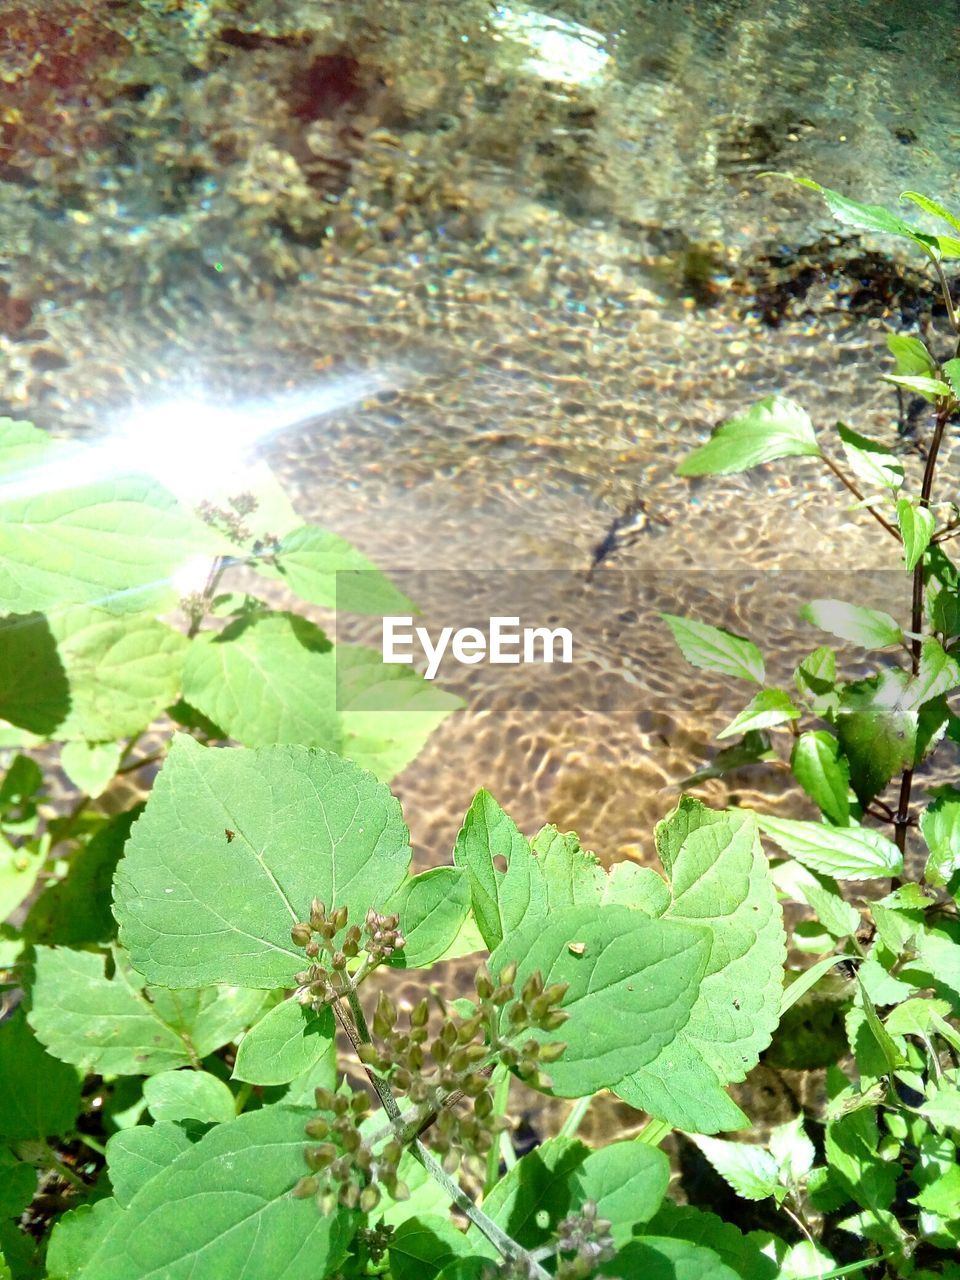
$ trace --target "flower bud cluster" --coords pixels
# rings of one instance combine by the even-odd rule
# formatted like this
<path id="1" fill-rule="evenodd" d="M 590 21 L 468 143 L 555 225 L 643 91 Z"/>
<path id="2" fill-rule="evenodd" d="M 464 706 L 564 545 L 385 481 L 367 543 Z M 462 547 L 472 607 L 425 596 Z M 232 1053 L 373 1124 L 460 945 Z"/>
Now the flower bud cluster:
<path id="1" fill-rule="evenodd" d="M 557 1225 L 556 1232 L 559 1253 L 573 1253 L 574 1257 L 561 1260 L 555 1274 L 562 1280 L 583 1280 L 592 1275 L 599 1264 L 615 1257 L 616 1249 L 611 1233 L 612 1221 L 598 1217 L 598 1206 L 595 1201 L 589 1200 L 584 1203 L 579 1211 L 569 1214 Z"/>
<path id="2" fill-rule="evenodd" d="M 425 996 L 411 1011 L 407 1029 L 400 1028 L 396 1003 L 381 991 L 371 1025 L 376 1043 L 361 1046 L 360 1059 L 415 1104 L 424 1123 L 435 1116 L 428 1138 L 448 1174 L 455 1172 L 464 1154 L 484 1157 L 509 1121 L 494 1114 L 493 1097 L 489 1087 L 489 1066 L 497 1057 L 535 1087 L 549 1087 L 550 1079 L 541 1072 L 542 1065 L 556 1060 L 566 1048 L 562 1043 L 546 1043 L 530 1038 L 518 1044 L 518 1039 L 531 1029 L 555 1029 L 568 1016 L 557 1008 L 567 989 L 563 983 L 546 988 L 538 971 L 527 979 L 518 997 L 515 991 L 516 965 L 507 965 L 496 983 L 483 965 L 476 978 L 478 1001 L 465 1017 L 441 1005 L 443 1017 L 431 1031 L 430 1002 Z"/>
<path id="3" fill-rule="evenodd" d="M 382 1218 L 375 1227 L 360 1228 L 354 1238 L 355 1242 L 373 1263 L 377 1263 L 383 1258 L 390 1246 L 395 1228 L 385 1223 Z"/>
<path id="4" fill-rule="evenodd" d="M 396 915 L 384 915 L 372 909 L 368 910 L 363 930 L 355 925 L 347 928 L 339 945 L 335 945 L 335 937 L 347 926 L 348 910 L 345 905 L 328 912 L 324 903 L 314 898 L 308 920 L 295 923 L 291 929 L 291 939 L 296 946 L 302 947 L 311 963 L 310 967 L 296 975 L 299 1003 L 319 1008 L 355 988 L 355 983 L 348 972 L 348 961 L 357 957 L 362 950 L 367 956 L 366 973 L 406 945 Z"/>
<path id="5" fill-rule="evenodd" d="M 344 1086 L 338 1093 L 321 1087 L 315 1091 L 316 1106 L 325 1114 L 311 1119 L 304 1129 L 314 1145 L 306 1147 L 305 1158 L 310 1172 L 297 1183 L 292 1193 L 298 1198 L 315 1197 L 322 1212 L 328 1215 L 338 1207 L 371 1212 L 380 1204 L 382 1186 L 396 1201 L 409 1198 L 409 1189 L 396 1175 L 404 1147 L 396 1138 L 389 1139 L 376 1154 L 361 1135 L 360 1126 L 370 1107 L 370 1099 L 364 1091 L 355 1092 Z"/>
<path id="6" fill-rule="evenodd" d="M 531 1030 L 554 1031 L 564 1024 L 569 1016 L 559 1007 L 567 991 L 567 984 L 561 983 L 546 985 L 540 972 L 536 971 L 527 978 L 518 996 L 515 989 L 517 973 L 516 962 L 505 965 L 495 981 L 483 965 L 475 978 L 479 1007 L 492 1032 L 492 1041 L 501 1061 L 534 1088 L 549 1089 L 552 1084 L 551 1078 L 540 1070 L 541 1066 L 556 1061 L 564 1052 L 566 1045 L 560 1042 L 542 1042 L 532 1037 L 518 1045 L 518 1038 Z"/>
<path id="7" fill-rule="evenodd" d="M 252 494 L 244 493 L 228 499 L 228 507 L 219 507 L 205 499 L 198 504 L 196 512 L 200 519 L 213 528 L 220 530 L 236 544 L 241 545 L 249 541 L 252 535 L 250 530 L 243 522 L 243 517 L 252 514 L 257 508 L 257 500 Z"/>

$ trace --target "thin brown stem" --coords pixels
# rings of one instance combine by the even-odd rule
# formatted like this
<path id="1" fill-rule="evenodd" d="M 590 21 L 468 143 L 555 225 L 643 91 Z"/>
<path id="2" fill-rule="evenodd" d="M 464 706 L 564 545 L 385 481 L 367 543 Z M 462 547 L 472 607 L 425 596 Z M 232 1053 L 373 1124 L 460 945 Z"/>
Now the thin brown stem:
<path id="1" fill-rule="evenodd" d="M 924 559 L 922 556 L 913 571 L 911 619 L 911 669 L 914 676 L 919 673 L 922 650 L 922 635 L 925 585 L 924 576 Z M 952 400 L 945 400 L 938 405 L 934 430 L 923 474 L 919 504 L 923 508 L 929 508 L 937 460 L 947 423 L 951 415 L 953 406 Z M 896 844 L 902 855 L 906 850 L 907 831 L 910 824 L 910 805 L 914 771 L 912 767 L 903 771 L 897 809 L 895 817 L 895 836 Z"/>
<path id="2" fill-rule="evenodd" d="M 940 261 L 931 251 L 929 255 L 936 271 L 950 324 L 955 332 L 960 332 L 960 322 L 953 304 L 950 288 Z"/>
<path id="3" fill-rule="evenodd" d="M 863 495 L 858 487 L 829 455 L 821 453 L 820 457 L 826 466 L 857 500 L 859 503 L 863 503 Z M 898 541 L 902 541 L 901 536 L 897 528 L 872 506 L 868 505 L 864 508 L 875 518 L 882 527 Z"/>

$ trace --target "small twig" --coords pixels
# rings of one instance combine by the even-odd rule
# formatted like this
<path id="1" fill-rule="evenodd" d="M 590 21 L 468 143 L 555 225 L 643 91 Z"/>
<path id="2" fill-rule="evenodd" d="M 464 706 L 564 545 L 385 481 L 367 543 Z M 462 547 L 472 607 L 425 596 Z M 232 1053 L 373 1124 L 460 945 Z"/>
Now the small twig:
<path id="1" fill-rule="evenodd" d="M 828 468 L 856 499 L 859 503 L 863 503 L 863 494 L 856 485 L 830 456 L 825 453 L 820 453 L 821 459 Z M 902 541 L 899 530 L 893 525 L 878 511 L 873 506 L 868 505 L 864 508 L 880 523 L 880 525 L 898 541 Z"/>
<path id="2" fill-rule="evenodd" d="M 116 770 L 115 776 L 122 776 L 136 771 L 160 760 L 166 755 L 165 751 L 159 751 L 147 756 L 134 761 L 129 762 Z"/>
<path id="3" fill-rule="evenodd" d="M 61 1160 L 49 1145 L 45 1143 L 45 1163 L 47 1168 L 78 1189 L 85 1191 L 89 1189 L 87 1183 Z"/>
<path id="4" fill-rule="evenodd" d="M 927 251 L 937 273 L 943 298 L 947 312 L 949 323 L 955 332 L 960 332 L 960 322 L 953 304 L 950 288 L 941 264 L 939 260 L 929 248 Z"/>
<path id="5" fill-rule="evenodd" d="M 548 1272 L 524 1249 L 483 1212 L 445 1171 L 419 1137 L 415 1137 L 411 1144 L 411 1153 L 441 1187 L 450 1199 L 507 1260 L 523 1262 L 527 1274 L 535 1280 L 552 1280 Z M 356 991 L 353 989 L 346 994 L 352 1012 L 346 1010 L 339 999 L 333 1002 L 334 1012 L 358 1055 L 360 1046 L 371 1042 L 365 1019 Z M 394 1125 L 398 1136 L 402 1136 L 403 1117 L 389 1085 L 366 1064 L 362 1065 L 387 1115 Z"/>
<path id="6" fill-rule="evenodd" d="M 524 1274 L 539 1280 L 552 1280 L 550 1273 L 545 1270 L 531 1253 L 520 1246 L 483 1212 L 445 1172 L 442 1167 L 422 1141 L 418 1138 L 413 1144 L 413 1154 L 446 1193 L 450 1199 L 507 1260 L 523 1262 Z"/>

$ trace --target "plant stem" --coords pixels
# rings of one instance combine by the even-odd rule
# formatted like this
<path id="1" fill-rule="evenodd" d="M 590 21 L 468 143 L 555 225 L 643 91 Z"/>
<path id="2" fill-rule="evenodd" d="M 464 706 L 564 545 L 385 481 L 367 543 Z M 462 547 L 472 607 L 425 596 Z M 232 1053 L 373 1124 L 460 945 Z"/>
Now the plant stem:
<path id="1" fill-rule="evenodd" d="M 446 1193 L 450 1199 L 507 1260 L 522 1262 L 525 1274 L 539 1280 L 552 1280 L 549 1273 L 539 1263 L 532 1254 L 520 1246 L 483 1212 L 447 1174 L 421 1140 L 417 1139 L 413 1144 L 413 1154 Z"/>
<path id="2" fill-rule="evenodd" d="M 508 1110 L 511 1079 L 510 1071 L 499 1063 L 494 1069 L 491 1081 L 494 1089 L 493 1116 L 504 1116 Z M 501 1134 L 501 1141 L 495 1142 L 488 1153 L 483 1193 L 485 1198 L 499 1179 L 499 1170 L 502 1140 L 510 1141 L 509 1134 Z"/>
<path id="3" fill-rule="evenodd" d="M 829 455 L 821 453 L 821 459 L 828 468 L 861 504 L 863 501 L 863 494 L 855 484 Z M 902 541 L 900 533 L 896 527 L 887 521 L 885 517 L 872 506 L 864 508 L 877 520 L 886 531 L 899 541 Z"/>
<path id="4" fill-rule="evenodd" d="M 634 1140 L 656 1148 L 671 1131 L 672 1127 L 668 1122 L 651 1118 Z"/>
<path id="5" fill-rule="evenodd" d="M 938 406 L 934 430 L 923 474 L 919 504 L 921 508 L 929 508 L 936 465 L 945 429 L 952 412 L 952 399 L 943 399 Z M 915 677 L 919 672 L 922 649 L 922 632 L 924 608 L 924 557 L 921 557 L 913 571 L 913 582 L 911 616 L 911 672 Z M 910 804 L 914 770 L 912 766 L 903 771 L 897 811 L 894 817 L 896 844 L 901 854 L 905 853 L 907 832 L 910 821 Z"/>
<path id="6" fill-rule="evenodd" d="M 552 1280 L 549 1273 L 526 1251 L 483 1212 L 445 1171 L 419 1137 L 414 1139 L 411 1145 L 411 1153 L 444 1191 L 450 1199 L 507 1260 L 521 1262 L 532 1280 Z M 355 989 L 347 994 L 352 1014 L 343 1008 L 340 999 L 333 1002 L 334 1012 L 356 1051 L 360 1045 L 372 1043 Z M 401 1112 L 388 1083 L 363 1063 L 366 1072 L 388 1117 L 397 1126 L 403 1124 Z"/>
<path id="7" fill-rule="evenodd" d="M 565 1120 L 559 1132 L 559 1137 L 574 1137 L 587 1112 L 592 1101 L 592 1095 L 588 1095 L 577 1100 Z"/>
<path id="8" fill-rule="evenodd" d="M 953 304 L 950 288 L 939 260 L 933 253 L 928 251 L 929 255 L 936 271 L 947 312 L 949 323 L 955 332 L 960 332 L 960 322 Z"/>

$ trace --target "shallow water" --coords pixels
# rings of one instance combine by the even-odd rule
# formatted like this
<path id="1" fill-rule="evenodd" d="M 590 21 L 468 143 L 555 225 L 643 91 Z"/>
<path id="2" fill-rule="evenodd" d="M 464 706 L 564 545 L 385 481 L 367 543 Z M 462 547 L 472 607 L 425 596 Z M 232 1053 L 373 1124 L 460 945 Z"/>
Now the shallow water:
<path id="1" fill-rule="evenodd" d="M 100 436 L 143 406 L 189 395 L 222 406 L 364 384 L 347 406 L 278 433 L 263 446 L 303 515 L 345 534 L 387 570 L 415 573 L 416 600 L 439 615 L 469 590 L 470 610 L 485 618 L 519 597 L 536 617 L 573 628 L 580 658 L 569 670 L 453 671 L 446 682 L 469 697 L 396 783 L 424 863 L 444 858 L 474 788 L 486 784 L 528 830 L 552 820 L 607 856 L 648 854 L 653 822 L 676 802 L 675 782 L 707 759 L 711 739 L 747 696 L 682 664 L 655 614 L 663 607 L 777 639 L 786 663 L 817 643 L 816 633 L 793 622 L 805 585 L 774 570 L 895 568 L 896 556 L 866 515 L 851 515 L 831 479 L 804 460 L 705 483 L 676 479 L 675 462 L 726 416 L 777 389 L 800 399 L 824 430 L 840 417 L 881 438 L 897 422 L 896 398 L 878 379 L 887 328 L 913 327 L 927 287 L 884 242 L 864 242 L 899 283 L 863 299 L 856 240 L 842 242 L 818 199 L 759 173 L 790 168 L 862 197 L 890 202 L 906 187 L 956 201 L 960 134 L 956 3 L 667 3 L 585 0 L 537 6 L 373 0 L 72 5 L 3 0 L 8 66 L 0 103 L 21 113 L 0 149 L 0 409 L 53 430 Z M 584 577 L 612 521 L 640 499 L 651 518 L 634 543 Z M 710 800 L 777 794 L 779 778 L 753 770 L 703 789 Z M 786 291 L 772 317 L 763 292 L 809 268 L 807 288 Z M 15 53 L 32 32 L 44 54 L 33 66 Z M 52 130 L 41 89 L 57 102 Z"/>

